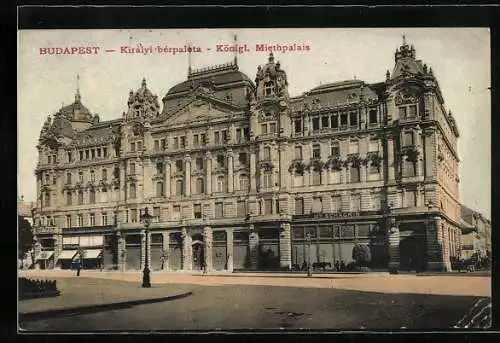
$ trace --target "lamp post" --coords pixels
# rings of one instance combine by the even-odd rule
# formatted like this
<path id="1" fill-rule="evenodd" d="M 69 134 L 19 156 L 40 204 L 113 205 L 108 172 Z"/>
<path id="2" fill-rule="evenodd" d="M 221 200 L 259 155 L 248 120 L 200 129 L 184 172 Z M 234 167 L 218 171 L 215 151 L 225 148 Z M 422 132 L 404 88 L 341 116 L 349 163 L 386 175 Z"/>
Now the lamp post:
<path id="1" fill-rule="evenodd" d="M 312 276 L 312 272 L 311 257 L 311 236 L 309 232 L 307 232 L 305 237 L 308 247 L 308 263 L 307 272 L 307 276 L 310 277 Z"/>
<path id="2" fill-rule="evenodd" d="M 143 213 L 140 218 L 141 222 L 144 224 L 145 228 L 146 239 L 145 246 L 145 263 L 143 271 L 143 280 L 142 287 L 145 288 L 150 288 L 151 286 L 150 277 L 150 273 L 148 259 L 149 261 L 148 250 L 149 244 L 148 233 L 148 229 L 152 221 L 153 217 L 148 213 L 148 209 L 146 206 Z"/>

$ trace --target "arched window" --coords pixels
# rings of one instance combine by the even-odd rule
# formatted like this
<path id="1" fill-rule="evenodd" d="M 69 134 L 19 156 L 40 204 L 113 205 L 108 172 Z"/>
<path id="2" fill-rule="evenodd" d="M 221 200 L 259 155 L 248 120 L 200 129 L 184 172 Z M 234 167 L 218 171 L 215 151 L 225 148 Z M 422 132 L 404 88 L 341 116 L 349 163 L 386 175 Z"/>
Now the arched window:
<path id="1" fill-rule="evenodd" d="M 247 175 L 245 174 L 241 174 L 239 177 L 239 190 L 242 191 L 248 191 L 249 189 L 249 179 Z"/>
<path id="2" fill-rule="evenodd" d="M 67 173 L 66 176 L 66 184 L 70 185 L 72 182 L 72 175 L 71 173 Z"/>
<path id="3" fill-rule="evenodd" d="M 72 193 L 68 191 L 66 194 L 66 200 L 67 206 L 73 205 L 72 204 Z"/>
<path id="4" fill-rule="evenodd" d="M 350 169 L 350 182 L 353 183 L 360 182 L 360 171 L 359 166 L 351 166 Z"/>
<path id="5" fill-rule="evenodd" d="M 136 186 L 135 184 L 131 184 L 129 190 L 129 198 L 131 199 L 135 199 L 136 197 Z"/>
<path id="6" fill-rule="evenodd" d="M 184 184 L 183 179 L 177 179 L 176 182 L 176 195 L 183 195 L 184 193 Z"/>
<path id="7" fill-rule="evenodd" d="M 92 188 L 89 192 L 89 202 L 90 204 L 94 204 L 95 203 L 96 195 L 94 188 L 93 190 Z"/>
<path id="8" fill-rule="evenodd" d="M 95 174 L 94 170 L 91 170 L 90 173 L 90 179 L 93 183 L 95 180 Z"/>
<path id="9" fill-rule="evenodd" d="M 226 191 L 226 184 L 225 177 L 221 175 L 217 177 L 217 192 L 221 193 L 225 193 Z"/>
<path id="10" fill-rule="evenodd" d="M 101 179 L 104 181 L 107 180 L 107 169 L 102 169 Z"/>
<path id="11" fill-rule="evenodd" d="M 82 183 L 84 182 L 83 172 L 79 172 L 79 182 Z"/>
<path id="12" fill-rule="evenodd" d="M 164 187 L 163 182 L 157 182 L 156 185 L 156 196 L 159 197 L 163 197 L 164 195 Z"/>
<path id="13" fill-rule="evenodd" d="M 78 205 L 84 204 L 83 203 L 83 190 L 79 190 L 78 193 Z"/>
<path id="14" fill-rule="evenodd" d="M 196 194 L 204 194 L 204 180 L 201 178 L 197 178 L 196 181 L 196 189 L 195 187 Z"/>

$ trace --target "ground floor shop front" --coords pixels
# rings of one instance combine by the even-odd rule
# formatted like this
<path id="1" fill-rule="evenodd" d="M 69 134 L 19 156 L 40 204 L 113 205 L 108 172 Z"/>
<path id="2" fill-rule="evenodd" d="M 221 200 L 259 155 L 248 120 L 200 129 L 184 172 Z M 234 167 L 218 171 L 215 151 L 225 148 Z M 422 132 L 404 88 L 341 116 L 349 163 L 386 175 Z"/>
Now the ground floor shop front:
<path id="1" fill-rule="evenodd" d="M 38 236 L 40 248 L 37 255 L 39 268 L 52 268 L 71 269 L 79 265 L 85 269 L 124 270 L 143 270 L 147 255 L 149 268 L 154 271 L 193 271 L 205 269 L 211 271 L 264 270 L 304 270 L 310 265 L 322 270 L 349 271 L 354 263 L 353 249 L 357 245 L 364 245 L 368 247 L 370 258 L 366 266 L 373 270 L 388 270 L 392 269 L 413 271 L 436 270 L 448 270 L 449 258 L 460 253 L 455 247 L 461 244 L 454 230 L 444 234 L 445 228 L 440 218 L 403 217 L 399 218 L 379 215 L 334 217 L 316 216 L 299 216 L 283 220 L 266 220 L 234 225 L 196 225 L 173 228 L 162 228 L 160 224 L 146 230 L 139 224 L 135 227 L 109 228 L 98 233 L 93 230 L 68 232 L 61 237 L 51 236 Z"/>

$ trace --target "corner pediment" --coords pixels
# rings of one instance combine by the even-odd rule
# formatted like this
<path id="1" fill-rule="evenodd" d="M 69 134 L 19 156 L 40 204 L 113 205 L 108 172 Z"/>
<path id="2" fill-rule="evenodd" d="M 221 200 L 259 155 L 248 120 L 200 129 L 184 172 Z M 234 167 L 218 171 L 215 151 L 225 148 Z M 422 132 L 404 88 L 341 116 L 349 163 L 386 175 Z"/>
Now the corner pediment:
<path id="1" fill-rule="evenodd" d="M 214 99 L 205 97 L 197 96 L 189 103 L 165 119 L 165 123 L 170 126 L 184 125 L 199 123 L 229 120 L 241 115 L 241 109 L 238 108 L 230 104 Z"/>

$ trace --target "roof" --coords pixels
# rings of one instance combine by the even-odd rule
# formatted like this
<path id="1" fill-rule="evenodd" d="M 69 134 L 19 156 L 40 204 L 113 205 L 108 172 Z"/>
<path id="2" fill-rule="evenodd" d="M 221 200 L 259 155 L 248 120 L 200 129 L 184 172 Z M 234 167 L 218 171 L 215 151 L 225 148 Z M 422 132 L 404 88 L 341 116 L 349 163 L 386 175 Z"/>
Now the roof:
<path id="1" fill-rule="evenodd" d="M 292 110 L 296 111 L 304 108 L 305 107 L 333 107 L 358 102 L 362 99 L 366 101 L 375 101 L 379 99 L 376 91 L 372 89 L 372 85 L 368 84 L 361 80 L 345 80 L 343 81 L 320 85 L 305 93 L 303 96 L 292 99 L 291 104 Z M 375 85 L 380 89 L 380 84 Z"/>
<path id="2" fill-rule="evenodd" d="M 215 86 L 242 81 L 247 81 L 253 86 L 252 80 L 245 74 L 237 69 L 237 65 L 231 64 L 225 64 L 227 65 L 215 66 L 192 71 L 188 76 L 189 79 L 176 85 L 169 89 L 167 96 L 189 91 L 208 81 L 212 83 Z"/>
<path id="3" fill-rule="evenodd" d="M 121 123 L 121 119 L 113 119 L 115 120 L 106 121 L 95 124 L 89 128 L 83 131 L 77 133 L 75 140 L 76 144 L 82 143 L 86 140 L 90 140 L 96 142 L 100 140 L 102 141 L 106 141 L 114 137 L 112 135 L 118 134 L 117 130 Z"/>

